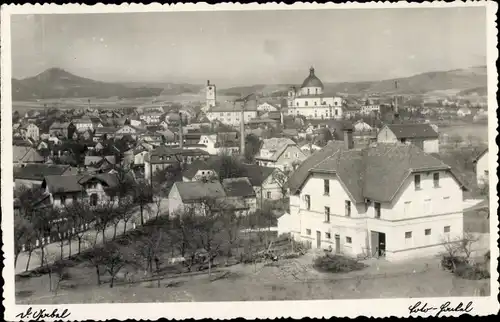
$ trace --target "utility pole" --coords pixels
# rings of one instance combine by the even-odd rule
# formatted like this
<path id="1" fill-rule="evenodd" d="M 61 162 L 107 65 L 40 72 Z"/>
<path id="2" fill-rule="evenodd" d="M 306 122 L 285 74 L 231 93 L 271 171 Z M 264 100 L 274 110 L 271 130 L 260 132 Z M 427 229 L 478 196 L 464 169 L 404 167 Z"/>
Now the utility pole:
<path id="1" fill-rule="evenodd" d="M 246 106 L 247 98 L 243 98 L 245 99 L 242 101 L 241 109 L 240 114 L 241 112 L 240 119 L 240 153 L 244 158 L 245 152 L 245 138 L 244 119 L 244 111 Z"/>

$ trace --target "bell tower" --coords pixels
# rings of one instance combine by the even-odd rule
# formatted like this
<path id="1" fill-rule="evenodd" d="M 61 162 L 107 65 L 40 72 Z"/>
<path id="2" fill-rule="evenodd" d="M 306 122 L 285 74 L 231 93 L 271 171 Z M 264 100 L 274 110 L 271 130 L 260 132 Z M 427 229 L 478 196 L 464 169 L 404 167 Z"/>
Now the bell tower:
<path id="1" fill-rule="evenodd" d="M 208 109 L 216 105 L 216 87 L 215 85 L 210 83 L 210 80 L 207 80 L 206 91 L 206 103 L 207 109 Z"/>

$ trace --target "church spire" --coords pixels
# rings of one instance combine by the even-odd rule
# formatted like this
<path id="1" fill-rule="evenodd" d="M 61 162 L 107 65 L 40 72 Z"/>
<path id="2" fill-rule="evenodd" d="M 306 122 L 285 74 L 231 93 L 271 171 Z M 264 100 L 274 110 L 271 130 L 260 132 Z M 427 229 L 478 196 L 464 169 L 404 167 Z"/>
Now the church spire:
<path id="1" fill-rule="evenodd" d="M 314 67 L 311 66 L 310 69 L 310 76 L 314 76 Z"/>

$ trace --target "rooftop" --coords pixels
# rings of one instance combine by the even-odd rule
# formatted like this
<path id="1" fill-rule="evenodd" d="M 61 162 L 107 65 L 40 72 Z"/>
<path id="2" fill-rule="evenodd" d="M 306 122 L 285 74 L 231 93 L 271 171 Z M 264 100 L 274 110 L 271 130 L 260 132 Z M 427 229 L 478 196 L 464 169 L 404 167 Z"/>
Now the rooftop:
<path id="1" fill-rule="evenodd" d="M 430 124 L 424 123 L 419 124 L 387 124 L 386 126 L 395 134 L 398 139 L 407 138 L 437 138 L 439 137 L 438 133 L 434 130 Z"/>

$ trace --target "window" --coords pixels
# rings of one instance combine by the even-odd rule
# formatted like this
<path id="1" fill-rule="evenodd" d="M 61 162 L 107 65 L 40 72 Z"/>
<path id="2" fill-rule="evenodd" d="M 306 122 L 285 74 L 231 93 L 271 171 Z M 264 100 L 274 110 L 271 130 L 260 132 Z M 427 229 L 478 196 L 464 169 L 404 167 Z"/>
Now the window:
<path id="1" fill-rule="evenodd" d="M 62 195 L 60 197 L 61 204 L 64 205 L 66 202 L 66 196 Z"/>
<path id="2" fill-rule="evenodd" d="M 306 207 L 307 210 L 310 210 L 311 202 L 310 197 L 309 195 L 305 195 L 305 199 Z"/>
<path id="3" fill-rule="evenodd" d="M 317 102 L 315 100 L 314 105 L 317 106 Z"/>
<path id="4" fill-rule="evenodd" d="M 310 92 L 310 89 L 307 89 L 307 93 L 309 96 Z"/>
<path id="5" fill-rule="evenodd" d="M 295 154 L 295 158 L 298 158 L 299 157 L 299 153 L 297 151 Z"/>
<path id="6" fill-rule="evenodd" d="M 345 203 L 345 211 L 347 217 L 351 216 L 351 202 L 350 200 L 346 200 Z"/>
<path id="7" fill-rule="evenodd" d="M 290 153 L 288 152 L 285 153 L 285 158 L 289 159 L 288 158 L 290 157 Z"/>
<path id="8" fill-rule="evenodd" d="M 338 116 L 338 111 L 339 110 L 335 109 L 335 115 Z"/>
<path id="9" fill-rule="evenodd" d="M 329 223 L 330 221 L 330 207 L 325 207 L 325 222 Z"/>
<path id="10" fill-rule="evenodd" d="M 427 236 L 431 235 L 431 229 L 425 229 L 425 236 Z"/>
<path id="11" fill-rule="evenodd" d="M 308 106 L 308 101 L 305 101 L 305 106 Z"/>
<path id="12" fill-rule="evenodd" d="M 421 180 L 420 175 L 415 175 L 414 178 L 414 182 L 415 190 L 419 190 L 421 189 L 420 178 Z"/>
<path id="13" fill-rule="evenodd" d="M 315 92 L 315 94 L 318 94 L 318 89 L 316 87 Z"/>
<path id="14" fill-rule="evenodd" d="M 380 218 L 381 216 L 381 206 L 379 202 L 375 202 L 374 204 L 375 212 L 375 218 Z"/>
<path id="15" fill-rule="evenodd" d="M 405 239 L 411 239 L 412 237 L 412 232 L 411 231 L 409 232 L 405 232 Z"/>
<path id="16" fill-rule="evenodd" d="M 331 233 L 327 232 L 325 234 L 326 239 L 331 239 Z"/>
<path id="17" fill-rule="evenodd" d="M 439 187 L 439 172 L 437 172 L 433 174 L 433 177 L 434 187 L 437 188 Z"/>
<path id="18" fill-rule="evenodd" d="M 484 170 L 484 176 L 488 177 L 489 175 L 489 170 Z"/>
<path id="19" fill-rule="evenodd" d="M 450 226 L 444 226 L 444 233 L 449 233 L 451 230 Z"/>
<path id="20" fill-rule="evenodd" d="M 271 199 L 271 192 L 269 191 L 267 192 L 266 193 L 266 197 L 267 199 Z"/>
<path id="21" fill-rule="evenodd" d="M 330 192 L 330 188 L 329 181 L 328 179 L 324 179 L 324 195 L 329 196 Z"/>
<path id="22" fill-rule="evenodd" d="M 311 235 L 311 229 L 306 229 L 306 233 L 307 235 Z"/>
<path id="23" fill-rule="evenodd" d="M 346 243 L 351 244 L 352 242 L 352 238 L 350 237 L 346 237 Z"/>
<path id="24" fill-rule="evenodd" d="M 444 200 L 447 200 L 451 198 L 448 196 L 443 197 Z"/>

